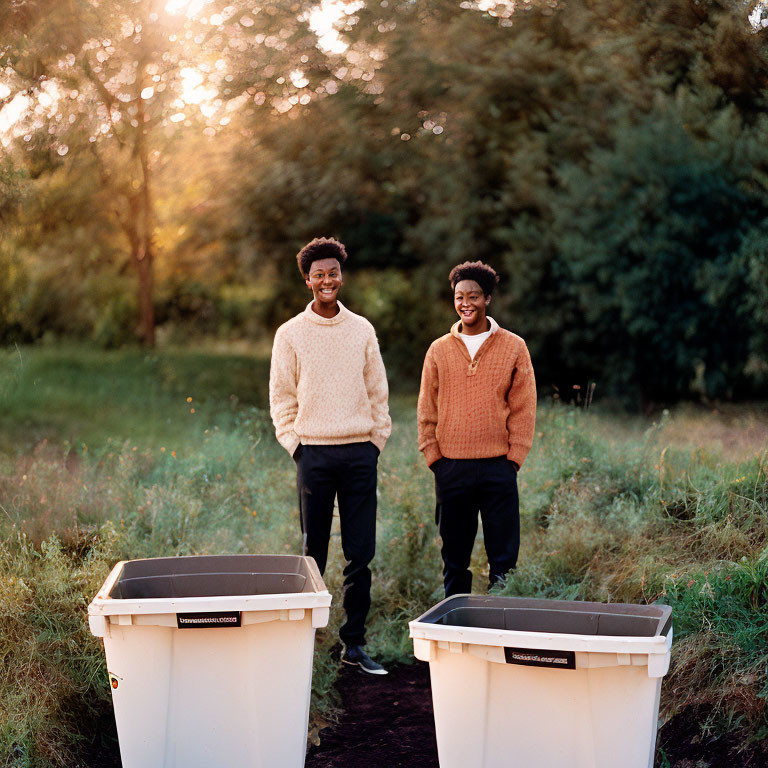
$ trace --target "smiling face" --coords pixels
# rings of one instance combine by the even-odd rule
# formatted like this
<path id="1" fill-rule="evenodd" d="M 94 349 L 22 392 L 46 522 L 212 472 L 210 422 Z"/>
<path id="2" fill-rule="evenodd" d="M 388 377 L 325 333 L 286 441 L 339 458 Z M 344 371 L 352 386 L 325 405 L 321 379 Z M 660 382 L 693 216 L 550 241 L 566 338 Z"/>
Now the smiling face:
<path id="1" fill-rule="evenodd" d="M 463 280 L 456 284 L 454 291 L 454 306 L 461 320 L 461 332 L 468 335 L 474 335 L 488 331 L 488 325 L 486 317 L 486 309 L 490 302 L 491 296 L 485 296 L 479 284 L 472 280 Z"/>
<path id="2" fill-rule="evenodd" d="M 341 268 L 339 261 L 333 257 L 313 261 L 305 280 L 308 287 L 312 290 L 314 298 L 313 307 L 314 311 L 323 316 L 332 317 L 338 312 L 337 297 L 343 282 Z"/>

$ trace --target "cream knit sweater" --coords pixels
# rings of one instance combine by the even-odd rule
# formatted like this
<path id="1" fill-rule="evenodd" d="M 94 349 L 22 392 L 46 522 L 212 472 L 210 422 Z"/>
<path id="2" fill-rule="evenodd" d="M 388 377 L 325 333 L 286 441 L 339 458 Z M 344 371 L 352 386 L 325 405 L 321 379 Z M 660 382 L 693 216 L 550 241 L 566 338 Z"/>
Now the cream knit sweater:
<path id="1" fill-rule="evenodd" d="M 388 384 L 374 329 L 368 320 L 348 310 L 339 302 L 339 313 L 331 319 L 323 318 L 311 309 L 311 304 L 301 313 L 278 328 L 273 345 L 270 375 L 270 410 L 278 441 L 292 455 L 299 444 L 337 444 L 372 441 L 381 451 L 392 430 L 388 408 Z"/>

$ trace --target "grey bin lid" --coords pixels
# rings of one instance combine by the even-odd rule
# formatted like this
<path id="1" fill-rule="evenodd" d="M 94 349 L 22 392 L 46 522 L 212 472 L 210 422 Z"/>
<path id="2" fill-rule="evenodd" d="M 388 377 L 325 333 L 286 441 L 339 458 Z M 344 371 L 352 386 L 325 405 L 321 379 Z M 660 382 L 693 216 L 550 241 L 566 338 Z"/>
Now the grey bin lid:
<path id="1" fill-rule="evenodd" d="M 285 555 L 218 555 L 147 559 L 126 562 L 119 578 L 108 596 L 114 599 L 177 598 L 260 595 L 312 592 L 313 588 L 305 558 Z"/>
<path id="2" fill-rule="evenodd" d="M 665 605 L 640 605 L 528 599 L 524 598 L 464 595 L 452 597 L 440 603 L 417 620 L 419 622 L 461 627 L 534 632 L 623 637 L 645 637 L 666 636 L 672 625 L 672 608 Z"/>

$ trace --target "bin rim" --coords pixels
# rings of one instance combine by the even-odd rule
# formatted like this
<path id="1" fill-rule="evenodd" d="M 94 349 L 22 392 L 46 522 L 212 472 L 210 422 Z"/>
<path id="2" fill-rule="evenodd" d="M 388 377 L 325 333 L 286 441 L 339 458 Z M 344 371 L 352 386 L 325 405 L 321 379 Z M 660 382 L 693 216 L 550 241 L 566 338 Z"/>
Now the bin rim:
<path id="1" fill-rule="evenodd" d="M 113 567 L 104 583 L 88 607 L 87 612 L 89 616 L 166 614 L 179 612 L 256 611 L 323 608 L 330 606 L 332 597 L 325 586 L 314 558 L 292 555 L 269 555 L 269 557 L 304 558 L 308 567 L 309 576 L 315 591 L 270 594 L 266 595 L 250 595 L 195 597 L 145 598 L 125 599 L 111 598 L 110 594 L 127 563 L 151 559 L 163 559 L 170 560 L 183 558 L 146 558 L 120 561 Z M 236 557 L 249 555 L 229 555 Z"/>
<path id="2" fill-rule="evenodd" d="M 541 632 L 444 625 L 422 620 L 429 614 L 436 613 L 440 607 L 459 598 L 470 597 L 483 597 L 462 594 L 449 597 L 432 607 L 418 618 L 409 622 L 410 638 L 452 643 L 464 643 L 475 645 L 563 650 L 586 652 L 664 654 L 670 651 L 673 635 L 671 619 L 667 619 L 663 628 L 668 633 L 651 636 L 590 635 L 552 632 Z M 561 609 L 576 602 L 585 609 L 609 606 L 613 604 L 581 601 L 564 601 L 553 600 L 544 602 Z M 661 614 L 671 614 L 671 608 L 667 606 L 657 606 L 664 609 Z M 512 600 L 535 600 L 532 598 L 508 598 Z"/>
<path id="3" fill-rule="evenodd" d="M 528 632 L 512 630 L 497 630 L 478 628 L 463 628 L 449 627 L 412 621 L 409 625 L 411 639 L 435 640 L 441 642 L 489 646 L 557 650 L 571 650 L 581 652 L 664 654 L 670 651 L 673 634 L 671 629 L 667 636 L 645 637 L 599 636 L 544 632 Z"/>

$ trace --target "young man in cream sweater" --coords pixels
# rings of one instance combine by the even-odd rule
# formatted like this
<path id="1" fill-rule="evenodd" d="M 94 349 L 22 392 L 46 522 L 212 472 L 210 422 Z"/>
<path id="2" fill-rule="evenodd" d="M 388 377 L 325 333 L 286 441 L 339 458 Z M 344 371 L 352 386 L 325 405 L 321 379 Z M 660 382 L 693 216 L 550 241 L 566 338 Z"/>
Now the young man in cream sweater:
<path id="1" fill-rule="evenodd" d="M 339 631 L 345 647 L 342 662 L 357 665 L 370 674 L 386 674 L 386 670 L 364 653 L 365 622 L 370 605 L 371 572 L 369 566 L 375 551 L 377 460 L 391 431 L 386 374 L 373 326 L 368 320 L 347 310 L 337 299 L 343 282 L 342 268 L 348 256 L 343 245 L 335 239 L 315 238 L 297 254 L 299 269 L 314 298 L 302 313 L 280 326 L 275 336 L 270 369 L 270 410 L 278 441 L 296 460 L 300 511 L 305 554 L 314 557 L 321 573 L 325 571 L 335 497 L 338 501 L 342 548 L 345 556 L 343 604 L 347 619 Z"/>
<path id="2" fill-rule="evenodd" d="M 449 277 L 459 321 L 429 347 L 424 363 L 417 410 L 419 447 L 435 477 L 438 525 L 442 541 L 443 574 L 446 597 L 471 591 L 472 576 L 469 565 L 481 514 L 491 587 L 515 568 L 519 546 L 519 516 L 517 473 L 532 446 L 537 400 L 534 374 L 528 349 L 522 337 L 502 328 L 486 313 L 498 276 L 492 268 L 480 261 L 463 263 L 452 270 Z"/>

